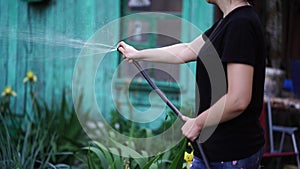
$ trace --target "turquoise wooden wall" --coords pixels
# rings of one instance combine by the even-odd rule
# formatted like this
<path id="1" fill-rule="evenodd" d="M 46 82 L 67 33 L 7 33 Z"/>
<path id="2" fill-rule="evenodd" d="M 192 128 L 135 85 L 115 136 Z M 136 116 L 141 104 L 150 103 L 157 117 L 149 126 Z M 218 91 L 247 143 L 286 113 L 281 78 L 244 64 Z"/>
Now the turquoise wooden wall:
<path id="1" fill-rule="evenodd" d="M 120 16 L 120 4 L 119 0 L 86 0 L 50 0 L 38 3 L 30 3 L 20 0 L 0 0 L 0 88 L 2 91 L 5 86 L 12 86 L 13 90 L 17 92 L 18 96 L 12 100 L 12 105 L 14 111 L 20 113 L 24 111 L 25 107 L 23 103 L 27 96 L 24 91 L 29 87 L 23 84 L 23 80 L 28 70 L 32 70 L 38 77 L 38 81 L 35 88 L 38 92 L 38 96 L 45 99 L 49 104 L 58 103 L 64 89 L 66 90 L 66 94 L 71 100 L 71 92 L 73 71 L 76 60 L 81 48 L 91 35 L 104 25 Z M 117 36 L 119 32 L 114 32 Z"/>
<path id="2" fill-rule="evenodd" d="M 64 88 L 66 95 L 71 102 L 72 96 L 72 80 L 77 58 L 85 42 L 99 29 L 108 23 L 120 17 L 121 6 L 120 0 L 111 0 L 107 1 L 103 0 L 50 0 L 39 3 L 30 3 L 20 0 L 0 0 L 0 91 L 6 86 L 12 86 L 13 90 L 17 92 L 18 96 L 12 99 L 13 111 L 21 114 L 26 109 L 24 102 L 30 97 L 25 93 L 29 86 L 22 82 L 28 70 L 32 70 L 38 76 L 38 81 L 35 88 L 38 96 L 45 99 L 49 105 L 59 103 Z M 204 1 L 184 0 L 183 18 L 192 23 L 201 30 L 207 29 L 213 23 L 213 8 Z M 113 106 L 112 100 L 105 98 L 111 91 L 110 87 L 107 83 L 112 77 L 112 73 L 105 73 L 105 71 L 112 72 L 117 67 L 118 59 L 116 56 L 109 64 L 101 65 L 102 73 L 97 75 L 97 85 L 103 87 L 100 92 L 97 92 L 97 100 L 100 100 L 104 106 L 104 111 L 110 111 Z M 191 39 L 199 35 L 199 32 L 189 29 L 183 29 L 183 41 Z M 120 29 L 116 28 L 110 33 L 115 34 L 114 40 L 118 41 Z M 195 63 L 188 64 L 195 72 Z M 187 95 L 194 96 L 193 90 L 189 90 Z M 193 88 L 195 83 L 190 83 L 188 88 Z M 91 78 L 87 73 L 87 79 Z"/>
<path id="3" fill-rule="evenodd" d="M 214 18 L 214 9 L 213 5 L 208 4 L 206 1 L 184 0 L 183 18 L 186 19 L 193 24 L 203 32 L 213 24 Z"/>

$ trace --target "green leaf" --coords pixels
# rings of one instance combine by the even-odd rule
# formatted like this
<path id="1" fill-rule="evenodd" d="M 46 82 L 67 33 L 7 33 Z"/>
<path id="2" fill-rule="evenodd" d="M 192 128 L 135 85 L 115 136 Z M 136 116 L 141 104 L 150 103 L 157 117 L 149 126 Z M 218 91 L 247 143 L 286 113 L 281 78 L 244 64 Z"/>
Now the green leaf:
<path id="1" fill-rule="evenodd" d="M 92 160 L 94 159 L 89 157 L 91 156 L 88 156 L 88 168 L 91 169 L 96 169 L 96 166 L 94 161 Z"/>
<path id="2" fill-rule="evenodd" d="M 181 146 L 171 165 L 170 168 L 171 169 L 181 169 L 183 165 L 184 155 L 185 149 L 186 151 L 187 138 L 184 138 L 183 142 L 182 140 L 181 142 Z"/>
<path id="3" fill-rule="evenodd" d="M 144 159 L 146 158 L 134 150 L 130 148 L 119 143 L 112 139 L 110 139 L 119 149 L 120 147 L 121 153 L 121 155 L 125 157 L 125 156 L 134 158 L 134 159 L 138 164 L 140 166 L 144 166 L 145 163 L 147 163 L 147 159 Z"/>
<path id="4" fill-rule="evenodd" d="M 134 150 L 126 146 L 119 143 L 112 139 L 109 140 L 114 143 L 119 149 L 120 147 L 121 153 L 121 155 L 124 156 L 135 158 L 143 158 L 143 156 Z"/>
<path id="5" fill-rule="evenodd" d="M 171 155 L 171 151 L 166 151 L 162 156 L 162 160 L 165 160 L 170 159 Z"/>
<path id="6" fill-rule="evenodd" d="M 109 148 L 109 150 L 111 153 L 113 157 L 114 161 L 112 165 L 114 168 L 114 166 L 118 167 L 123 166 L 123 162 L 122 158 L 119 153 L 119 151 L 115 148 Z"/>
<path id="7" fill-rule="evenodd" d="M 107 163 L 112 165 L 114 163 L 114 159 L 113 159 L 111 154 L 107 148 L 105 146 L 98 142 L 94 141 L 92 142 L 101 149 L 104 155 L 107 162 Z M 113 169 L 113 165 L 112 168 Z"/>
<path id="8" fill-rule="evenodd" d="M 148 163 L 146 163 L 145 167 L 144 165 L 142 169 L 149 169 L 153 164 L 155 162 L 160 158 L 161 154 L 159 154 L 157 155 L 151 159 Z"/>
<path id="9" fill-rule="evenodd" d="M 85 147 L 82 149 L 89 150 L 89 152 L 93 152 L 99 159 L 101 162 L 101 166 L 102 164 L 103 168 L 108 168 L 108 166 L 107 161 L 105 156 L 101 150 L 95 147 Z"/>

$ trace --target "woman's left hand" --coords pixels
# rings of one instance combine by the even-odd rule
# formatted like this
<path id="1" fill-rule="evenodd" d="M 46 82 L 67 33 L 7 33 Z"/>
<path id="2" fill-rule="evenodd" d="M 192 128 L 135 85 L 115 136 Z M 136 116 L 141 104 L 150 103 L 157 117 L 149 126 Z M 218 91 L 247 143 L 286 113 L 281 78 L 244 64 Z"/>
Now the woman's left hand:
<path id="1" fill-rule="evenodd" d="M 193 141 L 197 139 L 200 134 L 200 132 L 202 128 L 199 124 L 197 124 L 196 118 L 191 118 L 184 116 L 183 117 L 183 121 L 185 121 L 185 123 L 181 129 L 183 135 L 187 137 L 190 141 Z"/>
<path id="2" fill-rule="evenodd" d="M 136 60 L 138 59 L 137 55 L 138 56 L 137 54 L 138 50 L 137 50 L 132 46 L 129 45 L 122 41 L 117 45 L 117 47 L 118 51 L 122 53 L 122 55 L 123 59 L 129 62 L 130 63 L 134 61 L 132 60 Z"/>

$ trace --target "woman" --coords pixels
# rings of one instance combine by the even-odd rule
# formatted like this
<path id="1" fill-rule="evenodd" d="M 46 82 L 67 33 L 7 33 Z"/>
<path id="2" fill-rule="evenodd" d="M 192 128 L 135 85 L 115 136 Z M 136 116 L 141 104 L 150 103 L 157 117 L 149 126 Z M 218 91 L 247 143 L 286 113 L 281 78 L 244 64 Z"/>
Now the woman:
<path id="1" fill-rule="evenodd" d="M 223 13 L 223 17 L 204 33 L 191 42 L 153 49 L 137 50 L 121 41 L 118 45 L 119 51 L 123 54 L 123 58 L 129 62 L 136 60 L 167 63 L 183 63 L 193 61 L 197 61 L 197 72 L 196 77 L 200 95 L 198 116 L 194 118 L 184 117 L 185 123 L 182 128 L 182 133 L 192 141 L 196 140 L 202 130 L 207 127 L 218 125 L 215 131 L 202 145 L 209 161 L 212 169 L 233 169 L 237 168 L 250 169 L 258 169 L 262 157 L 264 141 L 264 134 L 259 122 L 259 118 L 262 107 L 265 65 L 265 59 L 263 31 L 258 17 L 254 10 L 247 0 L 207 0 L 207 2 L 217 5 Z M 218 101 L 211 105 L 211 90 L 207 73 L 200 59 L 201 55 L 205 55 L 204 48 L 209 39 L 220 57 L 226 75 L 227 85 L 227 91 Z M 198 150 L 196 149 L 191 169 L 205 169 L 204 163 Z M 210 120 L 208 124 L 206 120 L 209 114 L 215 116 L 221 115 L 221 119 Z M 224 110 L 220 111 L 221 106 Z"/>

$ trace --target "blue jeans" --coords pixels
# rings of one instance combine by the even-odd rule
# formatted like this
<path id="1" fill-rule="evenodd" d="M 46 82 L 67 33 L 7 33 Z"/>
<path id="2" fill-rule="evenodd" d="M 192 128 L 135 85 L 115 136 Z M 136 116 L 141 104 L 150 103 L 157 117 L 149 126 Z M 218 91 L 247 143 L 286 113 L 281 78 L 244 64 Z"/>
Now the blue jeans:
<path id="1" fill-rule="evenodd" d="M 210 162 L 209 164 L 211 168 L 212 169 L 259 169 L 260 167 L 260 163 L 262 158 L 263 152 L 264 149 L 262 147 L 258 152 L 246 158 L 239 160 L 230 161 L 218 162 Z M 205 166 L 205 164 L 202 159 L 200 159 L 196 157 L 194 157 L 191 168 L 189 169 L 207 169 Z"/>

